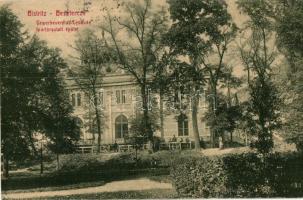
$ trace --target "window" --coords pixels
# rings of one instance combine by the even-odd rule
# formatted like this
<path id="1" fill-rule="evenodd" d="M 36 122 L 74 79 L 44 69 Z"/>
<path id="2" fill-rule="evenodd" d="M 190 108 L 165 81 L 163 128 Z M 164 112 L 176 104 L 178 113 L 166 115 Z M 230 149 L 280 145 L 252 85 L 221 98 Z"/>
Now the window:
<path id="1" fill-rule="evenodd" d="M 104 101 L 104 93 L 102 89 L 99 93 L 99 99 L 100 105 L 103 105 Z"/>
<path id="2" fill-rule="evenodd" d="M 117 90 L 116 93 L 116 103 L 119 104 L 120 104 L 120 90 Z"/>
<path id="3" fill-rule="evenodd" d="M 77 95 L 77 106 L 81 106 L 81 94 L 79 92 Z"/>
<path id="4" fill-rule="evenodd" d="M 128 134 L 128 122 L 127 118 L 123 115 L 121 115 L 117 117 L 115 121 L 115 138 L 122 138 Z"/>
<path id="5" fill-rule="evenodd" d="M 181 93 L 182 92 L 179 91 L 175 92 L 174 99 L 174 103 L 179 104 L 181 100 Z"/>
<path id="6" fill-rule="evenodd" d="M 188 119 L 186 115 L 182 114 L 178 116 L 178 136 L 188 136 Z"/>
<path id="7" fill-rule="evenodd" d="M 176 91 L 178 92 L 175 92 L 174 98 L 175 108 L 180 109 L 186 109 L 190 104 L 189 100 L 190 98 L 189 94 L 187 92 L 183 91 L 184 88 L 182 86 L 182 90 Z"/>
<path id="8" fill-rule="evenodd" d="M 125 90 L 122 90 L 121 93 L 122 99 L 122 103 L 123 105 L 126 101 L 126 94 Z"/>
<path id="9" fill-rule="evenodd" d="M 72 106 L 76 106 L 76 103 L 75 94 L 72 94 Z"/>
<path id="10" fill-rule="evenodd" d="M 125 104 L 126 102 L 126 91 L 124 90 L 116 90 L 116 103 L 119 104 Z"/>

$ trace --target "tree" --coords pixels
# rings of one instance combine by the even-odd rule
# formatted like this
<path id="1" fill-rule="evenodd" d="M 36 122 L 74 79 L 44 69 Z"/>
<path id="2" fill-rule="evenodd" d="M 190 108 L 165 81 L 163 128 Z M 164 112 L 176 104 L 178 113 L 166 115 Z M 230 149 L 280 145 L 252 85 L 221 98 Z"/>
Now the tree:
<path id="1" fill-rule="evenodd" d="M 40 84 L 41 90 L 36 90 L 36 95 L 38 95 L 38 106 L 40 111 L 39 115 L 41 123 L 39 130 L 42 134 L 44 134 L 49 142 L 48 146 L 52 152 L 54 152 L 57 156 L 57 166 L 59 166 L 59 153 L 68 153 L 73 152 L 76 143 L 79 139 L 80 133 L 80 128 L 77 124 L 72 115 L 72 108 L 69 101 L 69 96 L 64 86 L 64 81 L 61 75 L 63 68 L 64 70 L 67 66 L 62 57 L 61 59 L 59 49 L 52 49 L 48 48 L 45 42 L 40 40 L 35 35 L 29 43 L 27 48 L 32 50 L 30 51 L 33 58 L 37 59 L 40 64 L 41 72 L 40 77 L 42 80 Z"/>
<path id="2" fill-rule="evenodd" d="M 88 106 L 92 106 L 96 121 L 98 137 L 98 152 L 100 152 L 101 141 L 102 127 L 102 119 L 103 117 L 102 112 L 100 91 L 99 91 L 102 86 L 103 78 L 109 65 L 112 61 L 113 57 L 110 51 L 108 51 L 104 37 L 99 39 L 92 30 L 87 29 L 81 34 L 83 35 L 78 35 L 78 39 L 76 40 L 74 48 L 78 54 L 78 57 L 73 57 L 76 61 L 74 67 L 69 70 L 73 78 L 79 87 L 85 94 L 89 102 Z"/>
<path id="3" fill-rule="evenodd" d="M 68 107 L 68 103 L 63 91 L 62 80 L 59 79 L 60 71 L 63 66 L 63 61 L 57 49 L 52 49 L 48 48 L 45 42 L 41 41 L 35 36 L 31 37 L 27 34 L 21 32 L 22 25 L 18 19 L 7 6 L 0 7 L 0 15 L 1 35 L 0 39 L 1 49 L 0 59 L 1 65 L 1 95 L 2 99 L 1 104 L 2 124 L 1 128 L 2 132 L 1 143 L 4 161 L 4 176 L 8 176 L 9 161 L 21 162 L 28 158 L 38 155 L 35 144 L 37 142 L 36 133 L 40 133 L 49 136 L 49 127 L 58 131 L 63 127 L 66 129 L 70 128 L 69 123 L 64 123 L 69 119 L 71 110 L 67 109 L 63 110 L 57 110 L 62 117 L 58 120 L 66 119 L 60 127 L 55 124 L 50 124 L 46 118 L 50 119 L 59 105 Z M 63 137 L 70 137 L 74 132 L 67 136 L 65 132 L 61 132 Z M 61 99 L 57 98 L 61 95 Z M 71 140 L 77 138 L 70 138 Z M 61 100 L 65 98 L 65 101 Z"/>
<path id="4" fill-rule="evenodd" d="M 139 1 L 135 3 L 126 3 L 123 7 L 123 13 L 127 16 L 112 16 L 109 12 L 105 18 L 105 22 L 100 26 L 101 30 L 105 32 L 109 39 L 109 49 L 116 54 L 118 66 L 133 76 L 137 84 L 139 85 L 141 93 L 144 127 L 143 132 L 147 133 L 148 137 L 151 142 L 153 141 L 153 132 L 149 114 L 148 101 L 148 94 L 150 82 L 152 82 L 150 75 L 152 72 L 158 57 L 157 56 L 163 52 L 161 41 L 162 33 L 165 32 L 167 25 L 167 16 L 164 9 L 153 9 L 151 0 L 146 0 L 142 1 Z M 120 37 L 127 33 L 128 39 L 126 40 Z"/>
<path id="5" fill-rule="evenodd" d="M 22 25 L 18 18 L 16 17 L 8 6 L 5 5 L 0 7 L 0 49 L 1 77 L 1 113 L 2 119 L 1 130 L 2 134 L 1 141 L 1 146 L 3 155 L 4 167 L 4 176 L 8 178 L 9 172 L 9 161 L 18 161 L 30 157 L 32 151 L 36 152 L 35 148 L 33 144 L 32 132 L 38 129 L 39 121 L 37 115 L 38 111 L 39 111 L 35 105 L 36 95 L 35 87 L 39 87 L 40 79 L 36 78 L 39 74 L 37 67 L 29 65 L 30 58 L 25 57 L 25 39 L 28 35 L 21 31 Z M 33 123 L 36 119 L 37 123 Z"/>
<path id="6" fill-rule="evenodd" d="M 249 20 L 246 25 L 246 30 L 248 30 L 249 38 L 247 39 L 246 46 L 242 47 L 242 60 L 254 73 L 253 79 L 249 83 L 250 101 L 247 112 L 249 112 L 251 117 L 247 119 L 255 123 L 246 123 L 253 126 L 252 130 L 253 130 L 252 134 L 256 134 L 258 138 L 254 145 L 262 153 L 268 153 L 273 146 L 273 141 L 272 137 L 273 131 L 279 126 L 279 117 L 278 113 L 279 107 L 279 99 L 278 92 L 272 81 L 272 74 L 271 72 L 273 63 L 276 59 L 276 55 L 275 51 L 271 51 L 269 47 L 269 43 L 273 37 L 272 36 L 273 27 L 272 24 L 272 19 L 268 17 L 272 10 L 272 6 L 269 2 L 262 0 L 255 1 L 241 0 L 237 2 L 240 9 L 249 16 Z"/>
<path id="7" fill-rule="evenodd" d="M 275 17 L 275 29 L 277 33 L 277 45 L 280 51 L 286 58 L 286 70 L 287 74 L 284 79 L 280 84 L 281 91 L 282 91 L 285 98 L 283 109 L 283 115 L 285 119 L 285 136 L 288 141 L 293 142 L 297 145 L 297 149 L 302 151 L 303 147 L 303 117 L 303 97 L 302 93 L 303 71 L 302 69 L 303 61 L 302 57 L 303 53 L 303 39 L 302 35 L 303 27 L 303 2 L 298 0 L 288 1 L 277 0 L 275 3 L 276 8 Z"/>
<path id="8" fill-rule="evenodd" d="M 160 127 L 161 137 L 163 140 L 164 136 L 164 116 L 168 113 L 164 111 L 164 106 L 165 100 L 164 100 L 166 97 L 166 104 L 169 100 L 171 96 L 171 95 L 175 95 L 177 91 L 178 92 L 180 88 L 176 88 L 176 77 L 174 73 L 174 69 L 178 62 L 173 54 L 168 50 L 164 50 L 164 52 L 160 58 L 158 58 L 152 73 L 153 76 L 152 81 L 150 86 L 152 92 L 155 92 L 159 94 L 159 107 L 160 123 Z M 163 42 L 163 45 L 165 45 L 165 42 Z M 164 49 L 166 49 L 165 46 Z"/>
<path id="9" fill-rule="evenodd" d="M 230 103 L 229 97 L 224 95 L 221 93 L 219 93 L 217 98 L 218 102 L 217 113 L 215 118 L 211 106 L 206 113 L 204 118 L 206 119 L 208 126 L 213 127 L 215 133 L 218 133 L 216 134 L 223 133 L 215 136 L 217 137 L 221 136 L 223 141 L 224 146 L 226 142 L 224 132 L 227 131 L 230 133 L 231 137 L 230 142 L 234 142 L 232 140 L 232 135 L 233 131 L 237 128 L 237 125 L 240 120 L 241 116 L 242 118 L 241 106 L 235 102 L 234 103 Z"/>
<path id="10" fill-rule="evenodd" d="M 217 94 L 217 101 L 218 101 L 215 113 L 213 110 L 214 105 L 210 106 L 205 116 L 208 125 L 213 128 L 214 132 L 218 134 L 214 137 L 222 137 L 223 144 L 226 142 L 224 132 L 230 132 L 230 142 L 233 142 L 233 132 L 236 128 L 241 116 L 242 107 L 237 98 L 237 94 L 232 91 L 236 89 L 241 85 L 241 80 L 233 74 L 233 67 L 227 67 L 222 69 L 221 74 L 221 79 L 220 86 L 221 92 Z M 225 94 L 222 89 L 227 90 Z M 207 97 L 212 97 L 211 95 Z"/>
<path id="11" fill-rule="evenodd" d="M 144 134 L 146 133 L 142 131 L 145 130 L 145 125 L 144 118 L 142 113 L 138 113 L 130 118 L 130 127 L 128 135 L 126 136 L 126 140 L 133 144 L 136 148 L 136 150 L 137 150 L 142 147 L 144 143 L 146 143 L 149 139 L 148 135 Z M 150 119 L 152 131 L 154 132 L 160 128 L 159 123 L 158 117 L 159 115 L 157 111 L 156 110 L 152 110 L 152 111 L 150 114 Z M 153 151 L 155 148 L 154 143 L 153 145 Z"/>
<path id="12" fill-rule="evenodd" d="M 207 74 L 213 95 L 214 109 L 215 111 L 217 104 L 217 87 L 220 79 L 222 68 L 225 67 L 223 60 L 228 45 L 235 34 L 236 27 L 232 22 L 231 16 L 227 13 L 227 7 L 224 1 L 191 1 L 183 0 L 179 1 L 175 0 L 169 0 L 170 11 L 173 24 L 168 34 L 167 39 L 171 48 L 173 48 L 175 53 L 187 57 L 189 61 L 189 71 L 193 77 L 191 90 L 191 94 L 195 94 L 195 97 L 203 88 L 201 85 L 201 79 L 204 79 L 205 75 Z M 199 98 L 193 98 L 192 103 L 193 107 L 192 111 L 193 127 L 196 147 L 199 148 L 199 136 L 197 118 L 198 109 L 197 108 Z M 216 62 L 209 62 L 210 56 L 217 56 Z"/>
<path id="13" fill-rule="evenodd" d="M 236 89 L 241 86 L 242 82 L 241 78 L 236 77 L 233 73 L 233 69 L 234 68 L 230 67 L 229 68 L 225 68 L 225 71 L 223 71 L 222 76 L 222 83 L 221 88 L 226 88 L 227 90 L 227 95 L 226 104 L 227 112 L 229 117 L 229 121 L 233 124 L 229 130 L 226 130 L 230 132 L 230 142 L 233 142 L 233 132 L 237 125 L 232 122 L 238 121 L 241 114 L 241 105 L 238 101 L 238 97 L 237 94 L 232 92 L 232 89 Z"/>

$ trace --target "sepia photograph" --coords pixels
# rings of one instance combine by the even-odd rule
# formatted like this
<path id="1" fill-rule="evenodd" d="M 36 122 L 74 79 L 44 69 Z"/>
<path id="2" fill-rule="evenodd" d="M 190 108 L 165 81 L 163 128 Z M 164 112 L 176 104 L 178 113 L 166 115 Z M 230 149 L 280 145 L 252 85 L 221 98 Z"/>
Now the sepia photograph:
<path id="1" fill-rule="evenodd" d="M 303 198 L 303 0 L 0 0 L 0 29 L 1 105 L 0 109 L 1 143 L 1 199 L 134 199 L 273 198 Z"/>

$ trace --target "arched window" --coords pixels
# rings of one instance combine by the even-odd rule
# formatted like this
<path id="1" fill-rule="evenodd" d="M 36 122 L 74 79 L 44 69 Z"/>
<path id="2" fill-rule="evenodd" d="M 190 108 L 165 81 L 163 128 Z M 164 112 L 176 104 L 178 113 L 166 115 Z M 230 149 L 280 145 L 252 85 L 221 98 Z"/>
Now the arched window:
<path id="1" fill-rule="evenodd" d="M 188 136 L 188 119 L 186 115 L 182 114 L 178 116 L 178 136 Z"/>
<path id="2" fill-rule="evenodd" d="M 121 115 L 117 117 L 115 121 L 115 138 L 122 138 L 126 135 L 128 134 L 128 122 L 127 118 L 123 115 Z"/>

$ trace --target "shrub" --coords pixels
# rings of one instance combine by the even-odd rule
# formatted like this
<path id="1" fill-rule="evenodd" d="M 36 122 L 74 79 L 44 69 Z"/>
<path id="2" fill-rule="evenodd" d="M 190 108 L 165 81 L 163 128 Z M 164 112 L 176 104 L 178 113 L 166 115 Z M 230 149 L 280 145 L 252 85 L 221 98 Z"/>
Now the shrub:
<path id="1" fill-rule="evenodd" d="M 221 197 L 225 190 L 225 177 L 224 172 L 222 168 L 222 160 L 216 157 L 211 158 L 202 156 L 204 157 L 190 156 L 192 157 L 178 159 L 175 163 L 171 168 L 171 175 L 174 181 L 174 185 L 180 197 L 205 197 L 203 198 L 212 197 Z"/>
<path id="2" fill-rule="evenodd" d="M 174 164 L 171 168 L 171 173 L 174 185 L 177 191 L 181 197 L 215 198 L 224 197 L 298 197 L 303 195 L 302 187 L 303 173 L 303 155 L 290 153 L 286 154 L 280 154 L 276 153 L 265 156 L 253 153 L 244 153 L 242 154 L 234 154 L 222 156 L 208 157 L 202 156 L 194 156 L 184 157 L 176 160 Z"/>
<path id="3" fill-rule="evenodd" d="M 151 154 L 148 155 L 143 153 L 143 154 L 140 155 L 142 159 L 143 160 L 147 159 L 154 160 L 158 163 L 157 165 L 165 167 L 170 167 L 170 166 L 174 165 L 175 160 L 182 158 L 185 158 L 191 156 L 195 156 L 200 155 L 200 153 L 194 150 L 178 150 L 176 151 L 161 151 Z"/>
<path id="4" fill-rule="evenodd" d="M 165 151 L 160 151 L 162 152 L 157 152 L 153 154 L 150 154 L 146 152 L 138 152 L 138 160 L 136 163 L 135 154 L 133 153 L 128 153 L 114 154 L 109 157 L 108 155 L 84 154 L 74 154 L 62 156 L 60 160 L 60 165 L 59 172 L 83 172 L 85 173 L 91 171 L 91 172 L 95 171 L 107 171 L 113 169 L 121 169 L 125 170 L 134 169 L 141 169 L 163 167 L 169 167 L 171 164 L 174 158 L 184 154 L 184 153 L 173 152 Z"/>
<path id="5" fill-rule="evenodd" d="M 134 168 L 136 164 L 135 159 L 134 159 L 132 154 L 128 153 L 124 153 L 122 154 L 116 154 L 109 157 L 108 156 L 92 154 L 92 155 L 88 154 L 82 155 L 84 154 L 73 154 L 66 156 L 62 159 L 61 160 L 59 172 L 70 172 L 74 171 L 83 172 L 98 171 L 102 171 L 112 169 L 132 169 Z"/>

